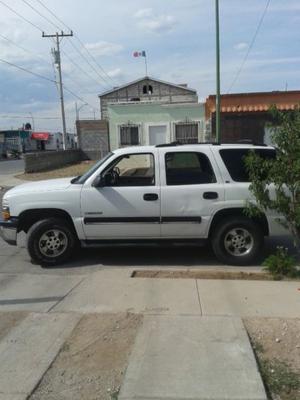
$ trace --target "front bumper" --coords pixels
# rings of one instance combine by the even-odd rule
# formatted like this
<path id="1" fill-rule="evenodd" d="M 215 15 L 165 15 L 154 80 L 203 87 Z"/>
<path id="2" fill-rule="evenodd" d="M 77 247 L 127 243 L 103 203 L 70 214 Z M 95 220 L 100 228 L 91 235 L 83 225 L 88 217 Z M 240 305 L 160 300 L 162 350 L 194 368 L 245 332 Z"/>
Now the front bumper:
<path id="1" fill-rule="evenodd" d="M 5 221 L 0 219 L 0 237 L 9 244 L 12 245 L 17 245 L 17 233 L 18 219 L 16 218 L 10 218 L 9 220 Z"/>

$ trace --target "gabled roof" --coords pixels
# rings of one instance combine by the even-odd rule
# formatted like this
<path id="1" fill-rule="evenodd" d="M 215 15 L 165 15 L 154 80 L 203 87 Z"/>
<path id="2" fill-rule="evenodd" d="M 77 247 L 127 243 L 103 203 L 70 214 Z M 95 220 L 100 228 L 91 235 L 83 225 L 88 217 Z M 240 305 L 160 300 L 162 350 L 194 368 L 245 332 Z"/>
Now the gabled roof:
<path id="1" fill-rule="evenodd" d="M 187 88 L 189 87 L 184 87 L 179 85 L 157 79 L 149 76 L 146 76 L 136 80 L 112 89 L 102 93 L 97 97 L 101 97 L 106 95 L 112 93 L 130 86 L 145 80 L 150 80 L 155 81 L 159 83 L 165 84 L 171 86 L 185 90 L 193 93 L 197 93 L 195 89 Z"/>

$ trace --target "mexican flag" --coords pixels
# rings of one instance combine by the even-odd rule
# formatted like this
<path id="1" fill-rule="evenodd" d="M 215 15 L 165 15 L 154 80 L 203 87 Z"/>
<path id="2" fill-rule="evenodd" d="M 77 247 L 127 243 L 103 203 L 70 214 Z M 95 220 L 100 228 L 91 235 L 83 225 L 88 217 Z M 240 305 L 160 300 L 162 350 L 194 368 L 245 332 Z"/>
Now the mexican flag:
<path id="1" fill-rule="evenodd" d="M 133 54 L 134 57 L 146 57 L 146 52 L 144 51 L 135 51 Z"/>

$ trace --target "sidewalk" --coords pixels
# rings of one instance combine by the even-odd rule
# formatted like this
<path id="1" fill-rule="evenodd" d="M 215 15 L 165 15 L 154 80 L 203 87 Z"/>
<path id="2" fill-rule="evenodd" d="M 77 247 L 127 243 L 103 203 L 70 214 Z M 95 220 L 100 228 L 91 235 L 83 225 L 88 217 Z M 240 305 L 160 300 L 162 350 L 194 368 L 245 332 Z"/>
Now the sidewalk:
<path id="1" fill-rule="evenodd" d="M 139 330 L 120 392 L 119 400 L 180 400 L 184 399 L 211 400 L 267 400 L 253 353 L 241 317 L 271 317 L 300 318 L 300 282 L 203 280 L 183 279 L 161 279 L 131 278 L 132 268 L 115 268 L 82 275 L 67 276 L 40 274 L 12 274 L 2 273 L 0 277 L 0 311 L 29 313 L 2 335 L 0 322 L 0 358 L 6 360 L 0 372 L 0 399 L 25 400 L 34 389 L 36 384 L 50 366 L 81 316 L 85 314 L 102 313 L 142 313 L 145 319 Z M 51 336 L 51 342 L 48 348 L 48 340 Z"/>
<path id="2" fill-rule="evenodd" d="M 11 174 L 9 175 L 0 175 L 0 188 L 11 187 L 13 187 L 27 182 L 29 181 L 22 180 L 14 177 L 15 174 Z"/>

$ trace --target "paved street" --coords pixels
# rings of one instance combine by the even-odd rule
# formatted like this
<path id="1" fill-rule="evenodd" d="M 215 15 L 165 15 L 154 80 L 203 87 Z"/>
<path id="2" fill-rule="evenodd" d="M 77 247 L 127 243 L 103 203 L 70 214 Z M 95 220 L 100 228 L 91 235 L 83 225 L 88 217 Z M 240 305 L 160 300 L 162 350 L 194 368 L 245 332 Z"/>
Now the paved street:
<path id="1" fill-rule="evenodd" d="M 0 175 L 5 175 L 22 173 L 24 170 L 24 160 L 22 159 L 18 159 L 16 160 L 6 160 L 0 161 Z"/>

